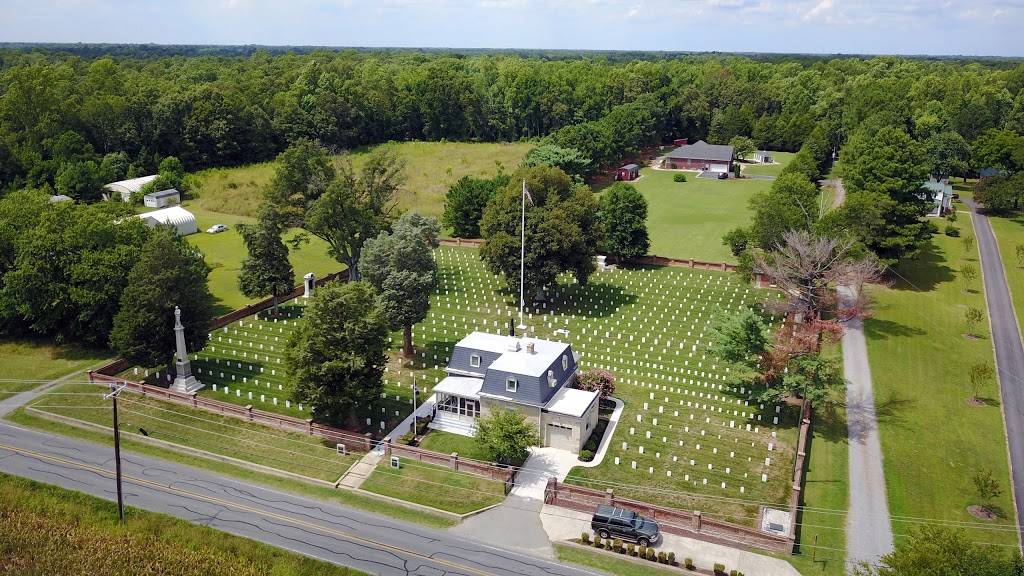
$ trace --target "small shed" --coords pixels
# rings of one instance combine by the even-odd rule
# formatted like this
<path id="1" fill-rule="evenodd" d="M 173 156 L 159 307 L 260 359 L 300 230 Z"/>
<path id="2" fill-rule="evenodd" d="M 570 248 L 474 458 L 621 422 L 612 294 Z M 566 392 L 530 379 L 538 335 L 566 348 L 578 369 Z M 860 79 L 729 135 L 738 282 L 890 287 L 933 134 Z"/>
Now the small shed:
<path id="1" fill-rule="evenodd" d="M 140 214 L 137 216 L 142 219 L 147 226 L 154 228 L 159 225 L 170 225 L 175 228 L 177 235 L 183 236 L 196 233 L 198 229 L 195 216 L 187 210 L 179 206 L 174 206 Z"/>
<path id="2" fill-rule="evenodd" d="M 132 194 L 139 192 L 144 185 L 156 179 L 156 174 L 109 183 L 104 186 L 105 190 L 110 193 L 111 198 L 115 193 L 119 196 L 122 202 L 130 202 Z"/>
<path id="3" fill-rule="evenodd" d="M 628 181 L 633 180 L 639 177 L 639 166 L 636 164 L 628 164 L 621 167 L 617 170 L 615 180 Z"/>
<path id="4" fill-rule="evenodd" d="M 753 162 L 763 163 L 767 164 L 774 163 L 774 159 L 771 152 L 760 150 L 753 154 Z"/>
<path id="5" fill-rule="evenodd" d="M 174 188 L 148 194 L 143 197 L 144 206 L 152 208 L 162 208 L 171 205 L 180 204 L 180 193 Z"/>
<path id="6" fill-rule="evenodd" d="M 59 195 L 52 195 L 49 197 L 49 201 L 52 205 L 54 203 L 69 202 L 73 202 L 72 198 L 66 195 L 61 194 Z"/>
<path id="7" fill-rule="evenodd" d="M 688 144 L 688 138 L 678 138 L 673 140 L 673 145 L 677 147 L 683 146 Z"/>

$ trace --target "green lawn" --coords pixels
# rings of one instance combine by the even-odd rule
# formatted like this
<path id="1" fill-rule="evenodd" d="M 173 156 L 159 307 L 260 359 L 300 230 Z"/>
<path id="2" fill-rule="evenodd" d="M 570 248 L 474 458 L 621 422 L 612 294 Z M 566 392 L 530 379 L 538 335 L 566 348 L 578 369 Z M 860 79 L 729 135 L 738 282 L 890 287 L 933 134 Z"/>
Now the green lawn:
<path id="1" fill-rule="evenodd" d="M 919 257 L 900 266 L 891 287 L 871 290 L 877 301 L 875 314 L 865 322 L 891 514 L 972 523 L 980 522 L 965 510 L 978 502 L 972 477 L 980 471 L 991 470 L 1002 484 L 1004 494 L 995 501 L 1007 516 L 993 525 L 1008 526 L 1017 521 L 1011 499 L 1006 443 L 997 383 L 992 381 L 979 392 L 985 405 L 970 405 L 969 367 L 977 363 L 994 364 L 993 353 L 985 321 L 982 326 L 983 337 L 976 339 L 965 338 L 964 311 L 968 306 L 986 310 L 980 278 L 966 292 L 958 274 L 963 262 L 979 267 L 976 249 L 966 254 L 960 239 L 936 234 L 932 247 L 925 250 Z M 1017 544 L 1015 531 L 974 529 L 970 534 L 979 541 L 1003 544 Z M 899 539 L 914 525 L 897 519 L 892 526 Z M 960 214 L 958 228 L 970 228 L 967 214 Z"/>
<path id="2" fill-rule="evenodd" d="M 332 482 L 336 481 L 362 455 L 354 453 L 343 456 L 337 454 L 333 444 L 313 436 L 277 430 L 200 410 L 126 392 L 119 406 L 120 424 L 123 430 L 134 433 L 143 428 L 151 438 L 184 445 L 309 477 Z M 111 423 L 110 403 L 102 398 L 104 387 L 88 384 L 66 384 L 53 389 L 53 395 L 44 395 L 28 405 L 44 412 L 67 416 L 108 427 Z"/>
<path id="3" fill-rule="evenodd" d="M 448 517 L 382 501 L 381 499 L 351 491 L 329 488 L 255 471 L 241 466 L 136 441 L 126 434 L 121 441 L 122 448 L 131 452 L 167 460 L 202 469 L 307 497 L 380 514 L 401 520 L 435 528 L 446 528 L 457 523 Z M 29 414 L 22 407 L 7 417 L 10 421 L 26 427 L 109 446 L 111 433 L 68 426 Z"/>
<path id="4" fill-rule="evenodd" d="M 24 391 L 38 386 L 40 381 L 50 380 L 100 364 L 112 355 L 109 351 L 89 349 L 71 345 L 59 345 L 40 339 L 2 339 L 0 345 L 0 400 L 7 398 L 10 394 Z M 4 380 L 28 380 L 32 382 L 10 382 Z"/>
<path id="5" fill-rule="evenodd" d="M 489 453 L 473 438 L 432 429 L 422 440 L 419 446 L 425 449 L 445 454 L 457 453 L 463 458 L 481 461 L 491 461 Z"/>
<path id="6" fill-rule="evenodd" d="M 77 576 L 83 574 L 131 575 L 138 574 L 170 574 L 184 576 L 273 574 L 279 576 L 355 576 L 361 572 L 331 564 L 169 516 L 128 507 L 124 524 L 117 522 L 116 504 L 78 492 L 0 474 L 0 574 L 44 574 L 50 576 Z"/>
<path id="7" fill-rule="evenodd" d="M 742 173 L 746 175 L 761 175 L 777 177 L 785 166 L 790 162 L 796 153 L 776 151 L 772 152 L 775 162 L 774 164 L 770 164 L 742 163 Z"/>
<path id="8" fill-rule="evenodd" d="M 210 290 L 217 300 L 219 315 L 242 307 L 258 300 L 245 297 L 238 288 L 238 275 L 247 253 L 243 240 L 235 229 L 238 224 L 254 222 L 251 218 L 210 211 L 203 208 L 201 201 L 187 201 L 182 205 L 196 216 L 199 232 L 187 237 L 188 242 L 202 251 L 208 264 L 212 269 L 209 278 Z M 310 241 L 297 249 L 290 249 L 290 258 L 295 274 L 295 285 L 300 284 L 305 273 L 312 272 L 320 279 L 345 267 L 328 255 L 326 242 L 311 236 Z M 214 224 L 226 224 L 229 230 L 216 234 L 209 234 L 204 231 Z M 298 232 L 293 230 L 285 235 L 286 240 L 291 238 Z"/>
<path id="9" fill-rule="evenodd" d="M 407 180 L 401 191 L 398 206 L 403 209 L 413 209 L 425 215 L 440 216 L 448 187 L 463 176 L 494 176 L 500 164 L 508 172 L 514 171 L 533 144 L 528 142 L 502 143 L 425 142 L 413 141 L 389 144 L 405 162 Z M 199 184 L 196 191 L 198 207 L 207 211 L 251 217 L 255 216 L 261 201 L 260 189 L 272 179 L 274 167 L 273 161 L 234 168 L 214 168 L 197 173 Z M 358 168 L 364 161 L 370 149 L 361 148 L 352 153 L 353 162 Z M 340 166 L 343 156 L 335 156 L 335 163 Z"/>
<path id="10" fill-rule="evenodd" d="M 645 576 L 652 575 L 663 576 L 686 573 L 675 569 L 660 567 L 655 563 L 649 561 L 645 564 L 616 558 L 610 555 L 563 544 L 555 544 L 554 548 L 559 561 L 595 569 L 603 573 L 612 574 L 616 576 Z M 677 558 L 677 562 L 682 562 L 683 558 Z"/>
<path id="11" fill-rule="evenodd" d="M 389 458 L 384 458 L 361 486 L 363 490 L 459 514 L 464 514 L 502 502 L 505 496 L 503 483 L 462 472 L 452 471 L 446 468 L 400 457 L 400 468 L 396 469 L 391 467 Z"/>
<path id="12" fill-rule="evenodd" d="M 721 239 L 726 232 L 736 227 L 749 225 L 751 214 L 748 204 L 752 194 L 769 189 L 772 181 L 753 179 L 738 179 L 720 180 L 697 177 L 695 172 L 685 172 L 688 182 L 678 183 L 673 181 L 673 177 L 678 171 L 658 170 L 646 167 L 641 170 L 641 177 L 632 183 L 644 195 L 649 204 L 647 225 L 651 241 L 650 254 L 668 257 L 716 262 L 736 262 Z"/>

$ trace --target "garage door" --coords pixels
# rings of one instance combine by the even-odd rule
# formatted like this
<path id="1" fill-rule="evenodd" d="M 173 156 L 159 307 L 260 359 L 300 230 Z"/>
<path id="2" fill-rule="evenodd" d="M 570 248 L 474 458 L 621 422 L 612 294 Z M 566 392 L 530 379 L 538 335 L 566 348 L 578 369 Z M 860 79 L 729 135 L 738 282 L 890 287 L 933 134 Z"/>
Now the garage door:
<path id="1" fill-rule="evenodd" d="M 709 165 L 709 171 L 714 172 L 728 172 L 728 165 L 724 164 L 715 164 L 713 163 Z"/>
<path id="2" fill-rule="evenodd" d="M 571 451 L 575 451 L 578 447 L 573 440 L 572 435 L 573 430 L 571 427 L 550 423 L 547 426 L 547 446 Z"/>

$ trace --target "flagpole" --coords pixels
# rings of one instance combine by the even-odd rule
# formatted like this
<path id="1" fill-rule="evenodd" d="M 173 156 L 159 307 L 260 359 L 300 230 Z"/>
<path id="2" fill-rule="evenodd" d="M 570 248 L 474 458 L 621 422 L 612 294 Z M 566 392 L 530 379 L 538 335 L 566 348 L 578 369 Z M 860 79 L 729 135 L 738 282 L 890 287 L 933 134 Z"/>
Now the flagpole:
<path id="1" fill-rule="evenodd" d="M 519 318 L 520 322 L 518 327 L 525 337 L 525 327 L 523 317 L 523 310 L 525 302 L 524 295 L 525 265 L 525 203 L 527 191 L 525 179 L 524 178 L 521 196 L 521 251 L 520 274 L 520 295 Z"/>

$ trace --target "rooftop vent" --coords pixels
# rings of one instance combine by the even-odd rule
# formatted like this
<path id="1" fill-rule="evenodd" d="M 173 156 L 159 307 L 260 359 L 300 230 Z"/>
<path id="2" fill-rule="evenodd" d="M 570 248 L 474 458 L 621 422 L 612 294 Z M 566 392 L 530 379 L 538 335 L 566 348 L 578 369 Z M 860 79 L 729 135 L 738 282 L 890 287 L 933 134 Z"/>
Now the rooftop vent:
<path id="1" fill-rule="evenodd" d="M 535 352 L 535 343 L 531 341 L 526 343 L 526 349 L 527 353 L 532 354 L 536 353 Z"/>
<path id="2" fill-rule="evenodd" d="M 514 352 L 518 352 L 520 349 L 520 345 L 519 340 L 514 338 L 510 338 L 507 346 L 507 350 Z"/>

